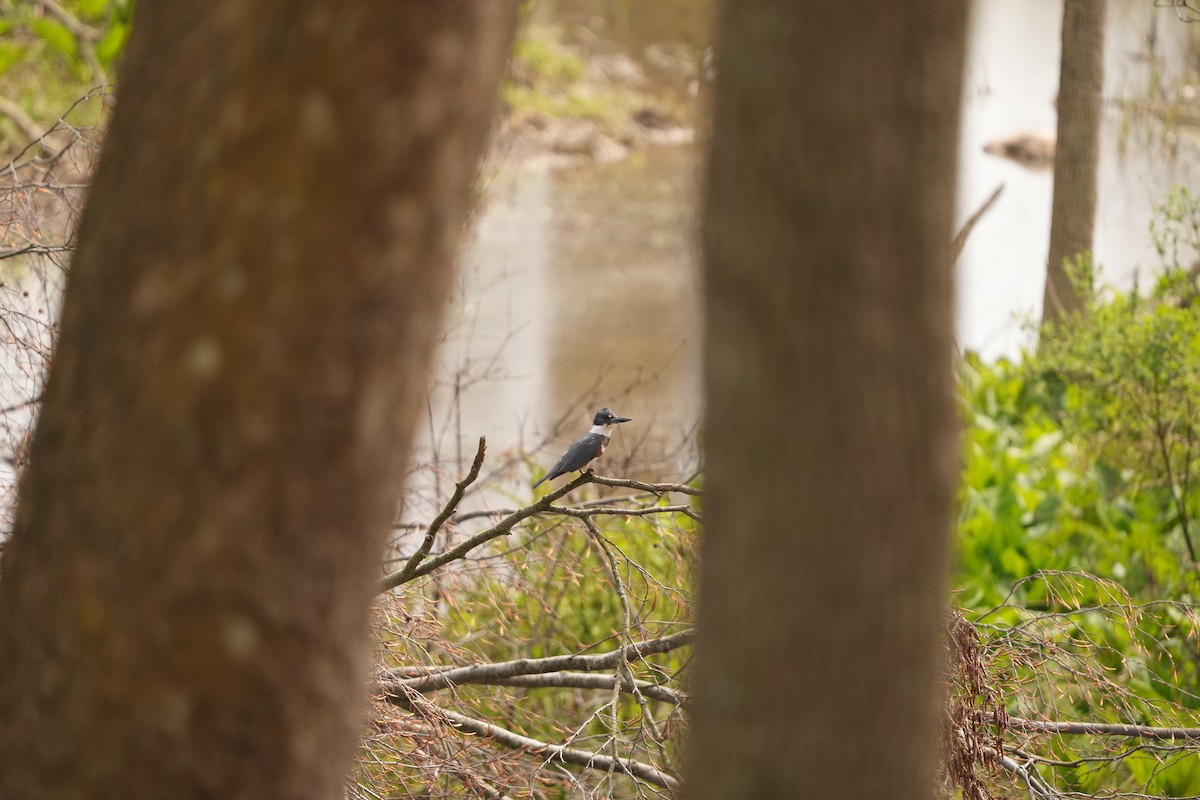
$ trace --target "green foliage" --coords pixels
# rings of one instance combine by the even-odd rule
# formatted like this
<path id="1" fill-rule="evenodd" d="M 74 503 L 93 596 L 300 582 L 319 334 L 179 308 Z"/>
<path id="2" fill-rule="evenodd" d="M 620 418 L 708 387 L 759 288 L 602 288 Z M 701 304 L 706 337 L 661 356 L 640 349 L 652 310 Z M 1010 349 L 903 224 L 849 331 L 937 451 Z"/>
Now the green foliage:
<path id="1" fill-rule="evenodd" d="M 1074 264 L 1073 279 L 1089 296 L 1084 311 L 1044 331 L 1039 351 L 1016 362 L 985 363 L 969 354 L 960 365 L 964 430 L 963 480 L 958 503 L 956 601 L 980 629 L 1009 713 L 1022 717 L 1193 727 L 1200 721 L 1200 667 L 1196 597 L 1200 584 L 1192 548 L 1199 547 L 1200 441 L 1195 423 L 1200 393 L 1200 305 L 1195 281 L 1200 267 L 1184 268 L 1200 249 L 1200 203 L 1185 189 L 1176 189 L 1158 210 L 1151 233 L 1165 264 L 1151 291 L 1094 289 L 1094 268 L 1086 259 Z M 1089 794 L 1127 790 L 1154 796 L 1200 795 L 1200 762 L 1193 747 L 1141 751 L 1121 739 L 1069 735 L 1043 738 L 1044 756 L 1077 765 L 1054 771 L 1059 789 Z"/>
<path id="2" fill-rule="evenodd" d="M 607 84 L 599 85 L 587 79 L 587 61 L 577 50 L 563 43 L 560 31 L 535 25 L 526 25 L 520 29 L 514 47 L 510 77 L 502 84 L 501 95 L 505 106 L 513 112 L 531 111 L 552 118 L 580 119 L 607 123 L 616 126 L 620 117 L 645 104 L 645 98 L 633 90 Z"/>
<path id="3" fill-rule="evenodd" d="M 539 83 L 560 87 L 573 84 L 582 79 L 586 70 L 586 63 L 580 55 L 560 43 L 552 32 L 533 26 L 528 26 L 522 30 L 513 48 L 514 76 L 523 83 Z"/>
<path id="4" fill-rule="evenodd" d="M 74 34 L 63 23 L 48 17 L 30 19 L 28 24 L 31 31 L 54 50 L 66 57 L 70 61 L 74 61 L 80 52 L 79 44 Z"/>

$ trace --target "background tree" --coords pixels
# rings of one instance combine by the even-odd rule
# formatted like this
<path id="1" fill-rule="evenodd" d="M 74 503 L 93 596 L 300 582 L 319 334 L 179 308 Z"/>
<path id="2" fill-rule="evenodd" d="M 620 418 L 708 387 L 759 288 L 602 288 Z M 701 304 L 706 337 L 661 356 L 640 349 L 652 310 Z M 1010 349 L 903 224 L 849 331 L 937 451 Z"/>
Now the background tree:
<path id="1" fill-rule="evenodd" d="M 1078 256 L 1091 253 L 1097 202 L 1097 182 L 1104 68 L 1104 33 L 1107 0 L 1064 0 L 1059 90 L 1057 100 L 1058 115 L 1050 241 L 1043 309 L 1043 322 L 1051 322 L 1082 307 L 1084 298 L 1072 284 L 1065 265 Z"/>
<path id="2" fill-rule="evenodd" d="M 951 502 L 955 481 L 956 415 L 952 400 L 951 225 L 966 11 L 958 1 L 928 0 L 900 7 L 883 1 L 799 7 L 784 0 L 722 3 L 719 21 L 715 115 L 703 228 L 705 249 L 707 490 L 695 707 L 688 794 L 692 797 L 929 797 L 933 785 L 940 640 Z"/>
<path id="3" fill-rule="evenodd" d="M 84 218 L 62 317 L 62 330 L 0 580 L 0 795 L 7 797 L 331 797 L 340 792 L 359 726 L 369 605 L 426 366 L 515 16 L 514 4 L 479 0 L 399 7 L 382 1 L 335 9 L 324 2 L 220 1 L 144 5 L 122 67 L 120 96 Z"/>

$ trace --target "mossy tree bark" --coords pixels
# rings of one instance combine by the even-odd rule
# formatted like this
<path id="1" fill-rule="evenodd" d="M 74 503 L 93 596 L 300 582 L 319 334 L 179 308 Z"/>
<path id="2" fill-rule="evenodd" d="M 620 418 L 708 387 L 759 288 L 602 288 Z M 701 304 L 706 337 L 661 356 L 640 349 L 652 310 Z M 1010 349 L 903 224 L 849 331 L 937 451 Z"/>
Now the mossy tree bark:
<path id="1" fill-rule="evenodd" d="M 1085 300 L 1069 278 L 1066 263 L 1083 254 L 1090 256 L 1093 246 L 1095 216 L 1097 207 L 1097 181 L 1104 67 L 1104 38 L 1106 0 L 1065 0 L 1061 41 L 1060 78 L 1057 105 L 1058 114 L 1050 240 L 1043 308 L 1043 323 L 1052 323 L 1064 315 L 1078 311 Z"/>
<path id="2" fill-rule="evenodd" d="M 377 0 L 341 5 L 305 0 L 189 0 L 141 5 L 122 71 L 116 109 L 81 226 L 62 317 L 62 329 L 0 582 L 0 796 L 7 798 L 327 798 L 339 796 L 361 724 L 369 609 L 431 350 L 515 18 L 515 3 L 484 0 L 399 4 Z"/>
<path id="3" fill-rule="evenodd" d="M 951 231 L 966 5 L 955 0 L 796 5 L 788 0 L 724 0 L 719 20 L 715 115 L 703 226 L 705 255 L 707 488 L 694 723 L 685 796 L 692 798 L 928 798 L 933 790 L 942 653 L 940 646 L 952 496 L 957 478 L 957 427 L 953 388 Z"/>

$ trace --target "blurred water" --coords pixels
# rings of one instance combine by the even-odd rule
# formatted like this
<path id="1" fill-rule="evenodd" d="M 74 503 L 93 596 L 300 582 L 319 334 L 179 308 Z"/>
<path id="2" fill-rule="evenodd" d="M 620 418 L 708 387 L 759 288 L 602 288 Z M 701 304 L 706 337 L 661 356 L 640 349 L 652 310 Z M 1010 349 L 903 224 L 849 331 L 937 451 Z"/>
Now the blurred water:
<path id="1" fill-rule="evenodd" d="M 458 393 L 464 439 L 486 433 L 494 447 L 533 446 L 572 408 L 565 430 L 539 452 L 539 462 L 549 464 L 572 437 L 586 429 L 593 409 L 604 403 L 636 420 L 622 428 L 611 452 L 619 457 L 635 444 L 640 449 L 632 470 L 662 479 L 678 477 L 692 466 L 696 450 L 681 449 L 699 414 L 698 380 L 699 312 L 694 239 L 697 156 L 692 147 L 652 150 L 627 161 L 566 169 L 513 168 L 492 182 L 464 259 L 466 275 L 442 361 L 443 375 L 466 363 L 490 364 L 492 376 Z M 1006 186 L 1000 201 L 975 229 L 959 263 L 958 323 L 960 346 L 992 357 L 1015 354 L 1028 339 L 1020 320 L 1039 316 L 1048 243 L 1052 172 L 1031 170 L 981 152 L 985 142 L 1027 131 L 1054 130 L 1061 4 L 1047 0 L 976 0 L 970 32 L 960 158 L 959 219 L 967 218 L 1000 182 Z M 1112 281 L 1128 286 L 1134 272 L 1157 265 L 1146 231 L 1153 203 L 1161 200 L 1174 182 L 1195 182 L 1195 161 L 1173 150 L 1161 127 L 1111 107 L 1105 119 L 1095 255 Z M 609 0 L 574 0 L 543 12 L 564 23 L 566 36 L 597 52 L 623 47 L 635 58 L 657 63 L 658 52 L 698 52 L 706 42 L 710 4 L 701 1 L 646 4 Z M 1171 86 L 1185 65 L 1190 27 L 1178 22 L 1173 11 L 1138 0 L 1112 0 L 1109 9 L 1107 96 L 1142 96 L 1152 80 Z M 438 392 L 439 419 L 447 419 L 454 392 Z"/>
<path id="2" fill-rule="evenodd" d="M 593 410 L 604 404 L 635 421 L 618 429 L 603 469 L 663 480 L 685 478 L 698 464 L 700 314 L 695 239 L 698 154 L 692 147 L 652 148 L 619 162 L 578 164 L 567 168 L 508 165 L 489 179 L 463 254 L 463 268 L 436 371 L 439 382 L 422 425 L 424 456 L 435 456 L 445 471 L 427 476 L 433 482 L 460 475 L 479 435 L 488 436 L 495 483 L 525 493 L 526 464 L 502 459 L 504 452 L 533 451 L 537 463 L 548 466 L 573 438 L 588 428 Z M 959 344 L 991 357 L 1015 353 L 1027 338 L 1018 320 L 1039 315 L 1049 229 L 1051 172 L 1035 172 L 981 152 L 987 141 L 1026 131 L 1053 130 L 1061 5 L 1050 0 L 975 0 L 969 45 L 960 158 L 959 217 L 964 220 L 999 183 L 1006 187 L 998 205 L 977 225 L 959 263 Z M 1176 181 L 1196 185 L 1195 148 L 1177 148 L 1171 131 L 1110 103 L 1103 136 L 1096 254 L 1108 277 L 1123 286 L 1158 263 L 1146 233 L 1152 207 Z M 620 0 L 562 0 L 539 11 L 544 22 L 559 23 L 566 38 L 595 53 L 625 52 L 641 64 L 659 96 L 685 98 L 709 35 L 710 0 L 665 0 L 652 4 Z M 1192 52 L 1187 43 L 1195 27 L 1178 23 L 1174 11 L 1140 0 L 1110 0 L 1107 97 L 1144 97 L 1151 86 L 1173 88 Z M 26 398 L 32 385 L 14 364 L 0 364 L 6 375 L 0 404 Z"/>

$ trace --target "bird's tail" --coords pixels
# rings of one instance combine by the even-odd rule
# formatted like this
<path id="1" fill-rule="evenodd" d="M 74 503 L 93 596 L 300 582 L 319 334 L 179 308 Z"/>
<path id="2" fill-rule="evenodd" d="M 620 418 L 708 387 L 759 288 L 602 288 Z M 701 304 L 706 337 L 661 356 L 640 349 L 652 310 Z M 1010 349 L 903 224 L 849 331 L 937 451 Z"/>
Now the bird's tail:
<path id="1" fill-rule="evenodd" d="M 549 472 L 541 478 L 532 485 L 532 488 L 536 489 L 540 484 L 544 482 L 550 477 Z"/>

